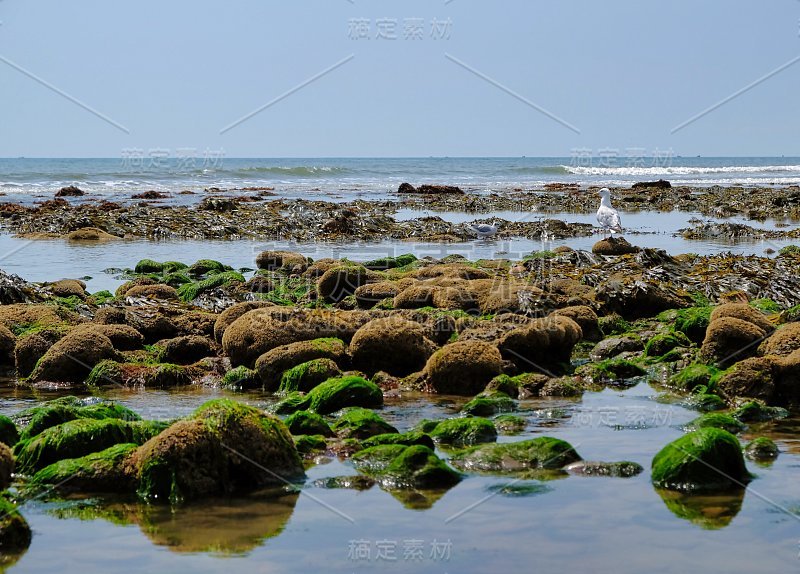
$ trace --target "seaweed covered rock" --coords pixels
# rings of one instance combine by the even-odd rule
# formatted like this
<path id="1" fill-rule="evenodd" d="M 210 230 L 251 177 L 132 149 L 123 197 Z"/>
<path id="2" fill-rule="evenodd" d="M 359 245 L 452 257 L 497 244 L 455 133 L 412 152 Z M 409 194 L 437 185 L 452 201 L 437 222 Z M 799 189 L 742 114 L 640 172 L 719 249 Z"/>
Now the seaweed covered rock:
<path id="1" fill-rule="evenodd" d="M 17 556 L 21 554 L 29 547 L 32 536 L 30 528 L 18 509 L 16 504 L 9 499 L 6 494 L 0 492 L 0 551 L 0 567 L 4 567 L 14 562 Z"/>
<path id="2" fill-rule="evenodd" d="M 497 431 L 495 425 L 487 419 L 481 417 L 450 418 L 440 422 L 430 431 L 430 435 L 436 442 L 453 446 L 470 446 L 483 443 L 494 442 L 497 438 Z"/>
<path id="3" fill-rule="evenodd" d="M 0 443 L 4 444 L 12 448 L 19 440 L 19 433 L 15 423 L 10 418 L 0 414 Z"/>
<path id="4" fill-rule="evenodd" d="M 712 427 L 722 429 L 732 434 L 736 434 L 745 429 L 745 425 L 734 417 L 726 414 L 711 412 L 703 415 L 688 423 L 687 427 L 694 430 L 699 429 Z"/>
<path id="5" fill-rule="evenodd" d="M 666 446 L 652 459 L 652 482 L 656 487 L 686 492 L 696 492 L 735 489 L 741 488 L 751 479 L 745 465 L 740 444 L 736 437 L 725 430 L 711 427 L 697 430 L 681 437 Z"/>
<path id="6" fill-rule="evenodd" d="M 432 355 L 425 366 L 425 373 L 431 387 L 441 394 L 452 394 L 466 396 L 471 396 L 480 392 L 493 378 L 501 373 L 502 367 L 502 357 L 497 347 L 488 343 L 477 341 L 462 341 L 447 345 Z"/>
<path id="7" fill-rule="evenodd" d="M 779 453 L 779 450 L 775 442 L 765 437 L 758 437 L 746 445 L 744 450 L 746 458 L 759 462 L 771 461 L 778 457 Z"/>
<path id="8" fill-rule="evenodd" d="M 737 318 L 725 316 L 712 321 L 707 330 L 701 349 L 701 354 L 705 359 L 716 362 L 721 368 L 725 368 L 740 360 L 751 356 L 755 353 L 758 343 L 766 336 L 766 331 L 752 322 Z"/>
<path id="9" fill-rule="evenodd" d="M 105 359 L 113 359 L 117 357 L 117 353 L 108 337 L 96 331 L 83 331 L 68 334 L 49 349 L 38 362 L 30 377 L 33 382 L 49 381 L 54 382 L 67 382 L 80 383 L 85 379 L 96 364 Z"/>
<path id="10" fill-rule="evenodd" d="M 50 428 L 72 420 L 81 419 L 116 419 L 129 422 L 141 421 L 138 414 L 126 407 L 117 403 L 107 401 L 85 405 L 81 400 L 74 397 L 62 397 L 16 414 L 16 419 L 25 423 L 19 436 L 20 440 L 27 440 Z"/>
<path id="11" fill-rule="evenodd" d="M 630 254 L 639 252 L 640 248 L 630 244 L 624 237 L 616 237 L 612 236 L 599 240 L 592 247 L 592 252 L 599 255 L 610 256 L 616 256 Z"/>
<path id="12" fill-rule="evenodd" d="M 601 339 L 602 335 L 599 325 L 599 319 L 593 308 L 583 305 L 577 305 L 562 308 L 553 312 L 553 315 L 568 317 L 574 321 L 580 326 L 583 338 L 590 341 L 597 341 Z"/>
<path id="13" fill-rule="evenodd" d="M 144 338 L 137 330 L 127 325 L 119 324 L 93 324 L 88 324 L 80 325 L 70 330 L 69 335 L 77 336 L 82 333 L 94 332 L 105 336 L 110 340 L 115 350 L 122 351 L 140 349 L 144 343 Z"/>
<path id="14" fill-rule="evenodd" d="M 284 422 L 288 429 L 292 435 L 320 435 L 324 437 L 333 437 L 335 434 L 323 417 L 318 414 L 307 411 L 297 411 L 286 418 Z"/>
<path id="15" fill-rule="evenodd" d="M 266 389 L 271 390 L 277 389 L 282 373 L 298 365 L 317 359 L 328 359 L 341 366 L 347 359 L 347 348 L 342 340 L 337 338 L 322 338 L 292 343 L 275 348 L 259 356 L 255 363 L 255 367 Z"/>
<path id="16" fill-rule="evenodd" d="M 137 479 L 139 495 L 152 502 L 175 502 L 209 496 L 230 495 L 301 479 L 304 475 L 302 463 L 287 428 L 281 421 L 252 407 L 225 398 L 204 403 L 190 418 L 179 421 L 137 449 L 130 459 L 131 471 Z"/>
<path id="17" fill-rule="evenodd" d="M 500 413 L 513 411 L 517 405 L 507 394 L 500 392 L 490 392 L 488 393 L 484 391 L 464 405 L 461 410 L 461 413 L 468 415 L 483 417 L 491 416 Z"/>
<path id="18" fill-rule="evenodd" d="M 452 464 L 458 468 L 469 471 L 494 472 L 500 473 L 517 472 L 532 469 L 559 470 L 571 463 L 576 462 L 582 459 L 571 445 L 565 441 L 550 437 L 540 437 L 533 439 L 511 443 L 486 444 L 465 451 L 454 456 L 451 460 Z"/>
<path id="19" fill-rule="evenodd" d="M 724 318 L 734 318 L 749 322 L 758 327 L 766 333 L 771 333 L 774 329 L 774 325 L 769 321 L 765 315 L 746 303 L 724 303 L 714 308 L 711 313 L 710 318 L 710 323 L 713 323 L 719 319 Z"/>
<path id="20" fill-rule="evenodd" d="M 15 462 L 13 453 L 10 447 L 3 443 L 0 443 L 0 491 L 5 490 L 10 485 L 12 473 L 14 472 Z"/>
<path id="21" fill-rule="evenodd" d="M 590 477 L 598 476 L 601 477 L 612 477 L 629 478 L 638 475 L 644 470 L 642 466 L 637 463 L 628 461 L 616 462 L 579 461 L 568 465 L 563 469 L 567 472 L 574 475 Z"/>
<path id="22" fill-rule="evenodd" d="M 15 448 L 19 472 L 32 473 L 60 460 L 78 458 L 123 443 L 131 443 L 142 444 L 163 430 L 167 424 L 147 421 L 128 422 L 117 419 L 94 419 L 82 418 L 63 423 L 47 429 L 35 436 L 20 441 Z"/>
<path id="23" fill-rule="evenodd" d="M 660 282 L 646 281 L 635 275 L 614 276 L 599 284 L 595 289 L 595 299 L 601 306 L 601 311 L 605 314 L 615 313 L 628 320 L 654 316 L 666 310 L 689 307 L 692 303 L 691 298 L 669 285 Z"/>
<path id="24" fill-rule="evenodd" d="M 764 355 L 771 355 L 786 356 L 790 355 L 793 351 L 800 350 L 800 323 L 794 322 L 784 325 L 778 329 L 760 345 L 759 352 Z"/>
<path id="25" fill-rule="evenodd" d="M 691 341 L 697 344 L 701 344 L 705 336 L 707 328 L 710 322 L 710 316 L 713 308 L 706 306 L 701 306 L 677 310 L 673 320 L 673 327 L 676 332 L 680 332 L 687 336 Z"/>
<path id="26" fill-rule="evenodd" d="M 398 445 L 388 445 L 369 448 L 354 455 L 353 460 L 359 470 L 376 479 L 386 488 L 395 489 L 440 489 L 452 487 L 461 480 L 460 474 L 448 467 L 430 448 L 420 445 L 406 447 Z"/>
<path id="27" fill-rule="evenodd" d="M 177 290 L 173 287 L 165 284 L 154 284 L 152 285 L 140 285 L 132 287 L 126 291 L 125 296 L 127 298 L 142 298 L 164 300 L 178 300 L 179 298 Z"/>
<path id="28" fill-rule="evenodd" d="M 308 392 L 318 385 L 329 379 L 341 376 L 342 372 L 333 360 L 326 358 L 316 359 L 302 363 L 285 371 L 281 377 L 278 393 L 287 393 L 295 391 Z"/>
<path id="29" fill-rule="evenodd" d="M 433 450 L 435 446 L 433 439 L 428 434 L 417 431 L 410 431 L 405 433 L 391 433 L 376 435 L 362 441 L 361 445 L 365 448 L 370 448 L 374 446 L 387 445 L 397 445 L 406 446 L 423 445 Z"/>
<path id="30" fill-rule="evenodd" d="M 274 303 L 263 301 L 247 301 L 236 303 L 219 314 L 214 324 L 214 337 L 216 342 L 221 343 L 225 330 L 237 319 L 246 313 L 255 309 L 274 306 Z"/>
<path id="31" fill-rule="evenodd" d="M 36 486 L 55 485 L 60 492 L 70 491 L 86 493 L 104 492 L 123 493 L 132 492 L 135 488 L 134 477 L 129 473 L 125 463 L 139 445 L 132 443 L 122 443 L 110 447 L 99 452 L 92 453 L 82 457 L 61 460 L 45 467 L 34 474 L 30 481 L 31 485 Z"/>
<path id="32" fill-rule="evenodd" d="M 774 366 L 775 388 L 775 402 L 782 405 L 791 406 L 800 405 L 800 350 L 793 352 L 786 357 L 778 358 L 775 362 Z"/>
<path id="33" fill-rule="evenodd" d="M 317 281 L 317 292 L 320 298 L 330 303 L 337 303 L 346 297 L 354 294 L 357 288 L 369 282 L 376 280 L 379 276 L 360 265 L 337 265 L 327 270 Z"/>
<path id="34" fill-rule="evenodd" d="M 332 427 L 336 434 L 343 438 L 366 439 L 377 435 L 398 433 L 397 429 L 388 423 L 373 411 L 368 409 L 357 407 L 352 407 L 344 410 Z"/>
<path id="35" fill-rule="evenodd" d="M 761 400 L 768 403 L 772 401 L 775 391 L 775 383 L 773 377 L 774 361 L 773 357 L 752 357 L 738 362 L 720 378 L 717 384 L 718 393 L 729 402 L 733 402 L 737 398 L 747 398 Z"/>
<path id="36" fill-rule="evenodd" d="M 694 363 L 685 367 L 680 371 L 671 377 L 669 381 L 670 385 L 685 391 L 691 391 L 700 386 L 708 386 L 720 371 L 719 369 L 711 365 L 706 365 L 702 363 Z"/>
<path id="37" fill-rule="evenodd" d="M 660 357 L 677 348 L 682 347 L 690 347 L 692 343 L 686 335 L 679 331 L 663 333 L 657 334 L 650 338 L 645 345 L 644 350 L 646 355 L 650 357 Z"/>
<path id="38" fill-rule="evenodd" d="M 222 379 L 222 386 L 227 388 L 236 389 L 252 389 L 261 387 L 262 383 L 257 371 L 241 366 L 230 370 L 225 373 Z"/>
<path id="39" fill-rule="evenodd" d="M 275 413 L 288 414 L 301 410 L 309 410 L 324 415 L 349 407 L 377 408 L 383 406 L 383 393 L 377 385 L 358 376 L 346 376 L 328 380 L 311 390 L 307 395 L 297 392 L 290 393 L 286 398 L 275 406 Z"/>
<path id="40" fill-rule="evenodd" d="M 157 357 L 158 362 L 185 365 L 194 363 L 206 357 L 210 357 L 216 355 L 216 350 L 214 345 L 208 338 L 197 335 L 186 335 L 164 341 L 160 344 L 161 348 Z"/>
<path id="41" fill-rule="evenodd" d="M 567 316 L 552 315 L 546 318 L 536 320 L 511 331 L 502 337 L 498 344 L 499 349 L 505 359 L 512 361 L 522 371 L 540 370 L 544 368 L 554 371 L 558 371 L 563 369 L 562 365 L 569 363 L 572 350 L 577 343 L 583 338 L 581 327 L 574 321 Z"/>
<path id="42" fill-rule="evenodd" d="M 292 271 L 296 270 L 300 273 L 306 270 L 309 264 L 309 259 L 301 254 L 296 252 L 284 251 L 263 251 L 256 256 L 256 264 L 258 268 L 271 271 L 275 270 Z"/>
<path id="43" fill-rule="evenodd" d="M 396 376 L 402 377 L 421 370 L 437 346 L 426 336 L 426 332 L 422 325 L 396 316 L 371 320 L 358 330 L 353 337 L 350 346 L 353 366 L 371 375 L 379 371 L 383 371 Z"/>
<path id="44" fill-rule="evenodd" d="M 0 367 L 13 367 L 15 363 L 14 358 L 14 352 L 17 340 L 15 335 L 5 325 L 0 325 Z"/>

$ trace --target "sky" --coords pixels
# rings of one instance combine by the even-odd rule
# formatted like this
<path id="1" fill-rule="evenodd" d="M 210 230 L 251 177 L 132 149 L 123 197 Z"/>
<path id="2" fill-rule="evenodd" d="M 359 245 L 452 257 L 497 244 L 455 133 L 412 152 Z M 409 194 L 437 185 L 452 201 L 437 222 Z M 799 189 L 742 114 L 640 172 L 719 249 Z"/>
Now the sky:
<path id="1" fill-rule="evenodd" d="M 667 2 L 572 0 L 549 2 L 529 0 L 294 0 L 164 1 L 112 2 L 106 0 L 0 0 L 0 157 L 122 157 L 131 150 L 221 152 L 227 157 L 572 156 L 579 150 L 598 155 L 613 149 L 620 155 L 669 150 L 683 156 L 800 156 L 800 1 L 678 0 Z"/>

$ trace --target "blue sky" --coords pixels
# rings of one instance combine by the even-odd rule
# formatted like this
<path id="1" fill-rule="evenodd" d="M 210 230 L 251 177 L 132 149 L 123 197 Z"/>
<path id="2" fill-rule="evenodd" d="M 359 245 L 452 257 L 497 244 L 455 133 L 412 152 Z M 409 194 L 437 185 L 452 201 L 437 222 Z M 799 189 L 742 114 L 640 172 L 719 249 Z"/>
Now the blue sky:
<path id="1" fill-rule="evenodd" d="M 775 0 L 768 2 L 674 0 L 669 2 L 575 0 L 566 2 L 450 0 L 404 1 L 358 0 L 230 1 L 110 2 L 106 1 L 0 0 L 0 156 L 119 157 L 126 149 L 221 150 L 229 157 L 465 156 L 570 156 L 574 150 L 671 150 L 680 155 L 800 155 L 800 60 L 673 134 L 672 129 L 800 55 L 800 0 Z M 223 128 L 306 82 L 304 86 L 223 134 Z M 36 76 L 81 105 L 30 78 Z M 86 110 L 87 106 L 130 133 Z M 339 62 L 340 66 L 307 83 Z"/>

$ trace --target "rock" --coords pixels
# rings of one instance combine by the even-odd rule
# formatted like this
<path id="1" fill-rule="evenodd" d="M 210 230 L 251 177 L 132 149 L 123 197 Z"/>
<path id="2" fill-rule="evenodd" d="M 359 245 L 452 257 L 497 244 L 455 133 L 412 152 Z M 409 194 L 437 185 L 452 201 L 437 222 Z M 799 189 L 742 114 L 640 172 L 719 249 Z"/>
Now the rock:
<path id="1" fill-rule="evenodd" d="M 686 335 L 679 331 L 674 332 L 660 333 L 655 335 L 649 339 L 645 345 L 644 351 L 646 356 L 656 358 L 667 354 L 668 352 L 680 347 L 690 347 L 692 343 Z"/>
<path id="2" fill-rule="evenodd" d="M 157 361 L 161 363 L 170 363 L 182 365 L 188 365 L 196 362 L 204 358 L 217 355 L 215 346 L 208 338 L 196 335 L 189 335 L 187 336 L 182 336 L 167 340 L 159 344 L 161 348 L 157 356 Z"/>
<path id="3" fill-rule="evenodd" d="M 716 428 L 704 428 L 685 435 L 664 447 L 653 459 L 651 476 L 653 484 L 658 488 L 688 492 L 718 491 L 742 488 L 750 479 L 742 454 L 741 446 L 735 436 L 724 430 Z"/>
<path id="4" fill-rule="evenodd" d="M 593 383 L 607 383 L 617 381 L 621 381 L 633 378 L 645 376 L 647 372 L 644 368 L 630 361 L 623 359 L 610 359 L 595 363 L 588 363 L 578 368 L 575 373 L 576 375 L 587 379 Z"/>
<path id="5" fill-rule="evenodd" d="M 503 414 L 494 418 L 492 422 L 499 433 L 506 435 L 510 435 L 517 434 L 525 430 L 527 423 L 525 419 L 515 415 L 507 414 Z"/>
<path id="6" fill-rule="evenodd" d="M 702 307 L 692 307 L 685 309 L 676 310 L 673 325 L 675 331 L 684 333 L 693 343 L 701 344 L 705 336 L 707 328 L 710 322 L 710 316 L 713 308 L 707 306 Z"/>
<path id="7" fill-rule="evenodd" d="M 23 438 L 15 447 L 18 468 L 21 473 L 32 473 L 61 460 L 79 458 L 92 453 L 97 452 L 118 444 L 129 443 L 141 444 L 162 431 L 167 424 L 144 421 L 129 422 L 110 418 L 97 420 L 86 418 L 79 418 L 49 428 L 30 438 Z"/>
<path id="8" fill-rule="evenodd" d="M 448 419 L 440 422 L 431 430 L 430 434 L 434 441 L 447 445 L 458 447 L 469 446 L 484 443 L 494 442 L 497 438 L 497 431 L 495 425 L 484 417 L 469 417 Z"/>
<path id="9" fill-rule="evenodd" d="M 136 449 L 138 445 L 133 443 L 124 443 L 112 446 L 104 450 L 81 457 L 61 460 L 45 467 L 38 471 L 30 480 L 30 484 L 36 486 L 46 486 L 51 485 L 60 492 L 99 493 L 104 492 L 120 493 L 130 492 L 135 489 L 134 477 L 126 470 L 126 462 Z"/>
<path id="10" fill-rule="evenodd" d="M 100 242 L 116 240 L 121 238 L 111 234 L 110 234 L 100 229 L 89 227 L 84 228 L 73 231 L 67 234 L 67 240 L 77 242 Z"/>
<path id="11" fill-rule="evenodd" d="M 354 455 L 353 460 L 359 470 L 370 476 L 379 480 L 384 487 L 394 489 L 440 489 L 450 487 L 458 483 L 461 479 L 460 475 L 445 464 L 430 448 L 421 445 L 406 447 L 395 445 L 379 446 L 366 449 Z"/>
<path id="12" fill-rule="evenodd" d="M 553 312 L 553 315 L 564 316 L 570 318 L 580 326 L 584 339 L 591 341 L 598 341 L 603 338 L 599 326 L 599 319 L 593 308 L 583 305 L 576 306 L 571 306 L 559 309 Z"/>
<path id="13" fill-rule="evenodd" d="M 598 322 L 600 330 L 604 337 L 609 337 L 626 333 L 631 330 L 631 325 L 618 314 L 614 313 L 599 318 Z M 705 329 L 703 329 L 703 337 L 705 334 Z"/>
<path id="14" fill-rule="evenodd" d="M 270 270 L 279 270 L 290 271 L 299 267 L 299 273 L 305 272 L 310 262 L 308 258 L 297 252 L 283 251 L 262 251 L 256 258 L 256 264 L 259 269 Z"/>
<path id="15" fill-rule="evenodd" d="M 263 384 L 267 390 L 277 390 L 282 373 L 296 366 L 318 359 L 328 359 L 339 365 L 345 363 L 347 356 L 347 350 L 343 341 L 335 338 L 325 338 L 288 344 L 273 349 L 261 355 L 255 363 L 255 367 Z"/>
<path id="16" fill-rule="evenodd" d="M 317 386 L 304 396 L 298 393 L 292 393 L 275 407 L 278 413 L 291 413 L 301 410 L 309 410 L 323 415 L 332 413 L 347 407 L 377 408 L 383 406 L 383 393 L 375 384 L 357 376 L 346 376 L 341 378 L 331 379 Z"/>
<path id="17" fill-rule="evenodd" d="M 122 298 L 126 295 L 129 290 L 137 286 L 150 285 L 158 285 L 158 282 L 152 278 L 147 276 L 140 276 L 126 282 L 119 286 L 115 292 L 115 297 Z"/>
<path id="18" fill-rule="evenodd" d="M 0 366 L 13 367 L 15 363 L 14 356 L 14 352 L 17 342 L 16 337 L 8 328 L 3 325 L 0 325 Z"/>
<path id="19" fill-rule="evenodd" d="M 405 183 L 401 183 L 398 189 L 398 193 L 404 194 L 405 193 L 417 193 L 417 192 L 416 188 L 412 185 L 410 183 L 404 182 Z"/>
<path id="20" fill-rule="evenodd" d="M 745 455 L 748 459 L 760 462 L 768 461 L 772 461 L 778 457 L 780 451 L 775 443 L 767 437 L 759 437 L 747 444 L 744 450 L 745 451 Z"/>
<path id="21" fill-rule="evenodd" d="M 640 252 L 640 248 L 632 245 L 623 237 L 616 237 L 612 236 L 597 242 L 592 246 L 592 252 L 598 255 L 611 256 L 618 256 Z"/>
<path id="22" fill-rule="evenodd" d="M 13 453 L 10 447 L 3 443 L 0 443 L 0 491 L 5 490 L 11 483 L 12 474 L 14 471 L 15 462 Z"/>
<path id="23" fill-rule="evenodd" d="M 579 461 L 568 465 L 563 469 L 570 474 L 589 477 L 593 476 L 629 478 L 638 475 L 644 470 L 642 466 L 637 463 L 628 461 L 608 463 L 609 462 L 583 461 Z"/>
<path id="24" fill-rule="evenodd" d="M 423 369 L 427 361 L 436 349 L 436 345 L 426 337 L 425 329 L 418 323 L 406 320 L 395 316 L 378 319 L 368 322 L 356 332 L 351 341 L 350 350 L 354 367 L 370 375 L 382 370 L 392 375 L 403 377 Z"/>
<path id="25" fill-rule="evenodd" d="M 287 393 L 295 391 L 308 392 L 320 384 L 331 378 L 339 377 L 343 374 L 334 361 L 327 358 L 316 359 L 300 364 L 285 371 L 282 375 L 278 392 L 281 393 Z"/>
<path id="26" fill-rule="evenodd" d="M 223 387 L 234 389 L 253 389 L 262 387 L 261 380 L 256 370 L 248 368 L 244 366 L 240 366 L 230 370 L 223 375 L 222 383 Z"/>
<path id="27" fill-rule="evenodd" d="M 132 199 L 151 200 L 164 199 L 169 197 L 167 194 L 153 190 L 149 190 L 138 194 L 135 194 L 131 196 Z"/>
<path id="28" fill-rule="evenodd" d="M 86 194 L 82 190 L 75 186 L 67 186 L 63 187 L 56 192 L 55 196 L 56 198 L 63 197 L 80 197 Z"/>
<path id="29" fill-rule="evenodd" d="M 711 313 L 710 318 L 710 323 L 725 317 L 738 319 L 749 322 L 758 327 L 766 333 L 771 333 L 775 329 L 774 325 L 770 322 L 764 314 L 745 303 L 725 303 L 714 308 Z"/>
<path id="30" fill-rule="evenodd" d="M 731 369 L 722 376 L 717 385 L 718 392 L 727 402 L 731 403 L 737 398 L 747 398 L 771 402 L 776 390 L 773 377 L 774 359 L 770 357 L 754 357 L 737 362 Z"/>
<path id="31" fill-rule="evenodd" d="M 22 378 L 29 377 L 39 360 L 56 341 L 51 340 L 51 336 L 45 336 L 41 333 L 32 333 L 22 336 L 17 340 L 14 350 L 14 359 L 18 376 Z"/>
<path id="32" fill-rule="evenodd" d="M 718 368 L 700 363 L 694 363 L 686 367 L 669 379 L 670 385 L 682 390 L 689 392 L 700 386 L 708 386 L 713 378 L 720 372 Z"/>
<path id="33" fill-rule="evenodd" d="M 29 547 L 32 536 L 30 528 L 15 504 L 8 499 L 6 494 L 0 494 L 0 548 L 3 552 L 0 556 L 0 564 L 4 567 L 9 566 L 15 562 L 22 553 Z"/>
<path id="34" fill-rule="evenodd" d="M 543 436 L 533 439 L 511 443 L 489 444 L 478 446 L 455 455 L 451 460 L 454 466 L 463 470 L 471 471 L 505 473 L 536 469 L 558 470 L 573 462 L 581 461 L 581 457 L 569 443 L 559 439 Z"/>
<path id="35" fill-rule="evenodd" d="M 85 290 L 86 284 L 82 281 L 71 279 L 63 279 L 52 283 L 48 283 L 44 285 L 52 294 L 58 297 L 69 298 L 67 297 L 75 296 L 82 300 L 86 298 L 87 294 Z"/>
<path id="36" fill-rule="evenodd" d="M 158 299 L 163 300 L 179 300 L 178 290 L 168 285 L 162 284 L 155 284 L 153 285 L 141 285 L 133 286 L 125 292 L 125 297 L 138 298 Z"/>
<path id="37" fill-rule="evenodd" d="M 231 268 L 218 261 L 210 259 L 201 259 L 189 266 L 187 270 L 188 274 L 194 277 L 198 277 L 210 274 L 211 273 L 217 274 L 232 270 Z"/>
<path id="38" fill-rule="evenodd" d="M 403 434 L 395 433 L 382 434 L 373 436 L 361 442 L 362 446 L 366 449 L 376 446 L 387 445 L 397 445 L 406 446 L 423 445 L 433 450 L 435 447 L 433 440 L 428 434 L 417 431 L 411 431 Z"/>
<path id="39" fill-rule="evenodd" d="M 176 336 L 178 332 L 177 326 L 169 317 L 157 310 L 145 307 L 141 308 L 131 307 L 126 310 L 126 320 L 127 324 L 139 331 L 144 338 L 146 343 L 151 344 L 165 339 L 169 339 Z"/>
<path id="40" fill-rule="evenodd" d="M 318 435 L 299 435 L 294 437 L 295 446 L 299 454 L 303 456 L 311 455 L 323 451 L 328 447 L 324 436 Z"/>
<path id="41" fill-rule="evenodd" d="M 354 265 L 338 265 L 330 268 L 317 280 L 317 292 L 320 298 L 329 303 L 338 303 L 348 296 L 353 295 L 356 289 L 365 284 L 378 278 L 376 274 L 359 265 Z"/>
<path id="42" fill-rule="evenodd" d="M 105 359 L 116 359 L 118 355 L 108 337 L 96 331 L 82 331 L 68 334 L 49 349 L 38 362 L 30 377 L 32 382 L 65 382 L 82 383 L 96 364 Z"/>
<path id="43" fill-rule="evenodd" d="M 721 413 L 707 413 L 688 423 L 687 428 L 695 430 L 709 427 L 722 429 L 732 434 L 736 434 L 742 431 L 746 428 L 744 424 L 735 418 L 729 415 Z"/>
<path id="44" fill-rule="evenodd" d="M 292 435 L 320 435 L 324 437 L 332 437 L 336 435 L 326 421 L 318 414 L 307 411 L 297 411 L 286 418 L 284 422 Z"/>
<path id="45" fill-rule="evenodd" d="M 119 351 L 129 351 L 139 349 L 144 345 L 144 337 L 135 329 L 127 325 L 115 324 L 83 324 L 72 329 L 69 333 L 71 335 L 78 335 L 84 333 L 98 333 L 108 338 L 111 342 L 113 347 Z"/>
<path id="46" fill-rule="evenodd" d="M 661 179 L 657 181 L 645 182 L 637 182 L 632 185 L 632 189 L 652 188 L 661 189 L 669 189 L 672 187 L 671 182 Z"/>
<path id="47" fill-rule="evenodd" d="M 786 357 L 794 351 L 800 350 L 800 323 L 794 322 L 784 325 L 778 329 L 759 346 L 759 352 L 764 355 L 776 355 Z"/>
<path id="48" fill-rule="evenodd" d="M 617 313 L 627 320 L 652 317 L 666 310 L 689 307 L 692 303 L 691 297 L 668 283 L 645 280 L 636 275 L 625 274 L 612 276 L 595 287 L 595 299 L 601 306 L 601 311 L 605 314 Z"/>
<path id="49" fill-rule="evenodd" d="M 637 337 L 609 337 L 597 343 L 590 353 L 590 357 L 594 360 L 603 360 L 610 359 L 617 356 L 622 353 L 629 352 L 637 353 L 643 350 L 644 346 L 641 340 Z"/>
<path id="50" fill-rule="evenodd" d="M 0 444 L 4 444 L 10 447 L 12 447 L 18 442 L 19 438 L 18 430 L 14 422 L 8 417 L 0 414 Z"/>
<path id="51" fill-rule="evenodd" d="M 275 289 L 275 284 L 270 278 L 263 275 L 255 275 L 245 283 L 244 288 L 250 293 L 267 294 Z"/>
<path id="52" fill-rule="evenodd" d="M 774 372 L 776 396 L 775 397 L 776 403 L 788 406 L 800 405 L 800 351 L 794 351 L 786 357 L 780 358 L 775 362 Z"/>
<path id="53" fill-rule="evenodd" d="M 255 309 L 274 306 L 274 303 L 263 301 L 247 301 L 236 303 L 219 314 L 214 325 L 214 337 L 216 342 L 221 343 L 225 330 L 237 319 L 246 313 Z"/>
<path id="54" fill-rule="evenodd" d="M 222 340 L 223 349 L 234 365 L 252 366 L 261 355 L 275 348 L 292 343 L 328 337 L 338 337 L 345 340 L 350 340 L 357 330 L 372 318 L 366 313 L 361 311 L 343 311 L 292 309 L 276 307 L 249 311 L 237 319 L 225 330 Z"/>
<path id="55" fill-rule="evenodd" d="M 573 320 L 564 316 L 552 315 L 543 319 L 539 319 L 511 331 L 500 338 L 498 346 L 503 358 L 511 361 L 522 371 L 540 371 L 551 372 L 563 370 L 563 365 L 568 364 L 574 347 L 581 339 L 583 335 L 580 326 Z"/>
<path id="56" fill-rule="evenodd" d="M 124 309 L 117 307 L 103 307 L 98 309 L 93 319 L 94 323 L 106 325 L 115 324 L 126 324 L 126 315 Z"/>
<path id="57" fill-rule="evenodd" d="M 761 402 L 757 401 L 749 401 L 739 406 L 732 414 L 733 417 L 744 423 L 751 422 L 766 422 L 789 417 L 789 411 L 780 407 L 773 407 L 767 406 Z"/>
<path id="58" fill-rule="evenodd" d="M 303 466 L 288 430 L 281 421 L 254 408 L 231 400 L 219 399 L 204 404 L 190 418 L 179 421 L 143 445 L 133 454 L 130 464 L 139 485 L 138 492 L 145 499 L 152 502 L 176 502 L 210 496 L 226 496 L 250 491 L 269 486 L 283 486 L 288 482 L 304 478 Z"/>
<path id="59" fill-rule="evenodd" d="M 483 389 L 491 379 L 501 373 L 502 365 L 502 357 L 499 350 L 494 345 L 477 341 L 457 342 L 447 345 L 432 355 L 425 365 L 424 371 L 431 387 L 441 394 L 453 394 L 465 396 L 475 395 Z"/>
<path id="60" fill-rule="evenodd" d="M 404 254 L 394 257 L 386 257 L 369 261 L 362 264 L 369 270 L 382 271 L 390 269 L 394 269 L 408 266 L 418 260 L 416 256 L 412 254 Z"/>
<path id="61" fill-rule="evenodd" d="M 758 344 L 766 335 L 764 330 L 748 321 L 732 317 L 724 317 L 711 321 L 701 348 L 701 355 L 708 360 L 715 361 L 722 369 L 736 362 L 751 356 L 755 353 Z"/>
<path id="62" fill-rule="evenodd" d="M 365 284 L 355 289 L 354 294 L 356 302 L 359 308 L 367 309 L 371 309 L 381 302 L 389 298 L 394 298 L 404 289 L 413 284 L 412 280 L 394 282 L 386 281 Z"/>
<path id="63" fill-rule="evenodd" d="M 397 429 L 382 419 L 381 417 L 371 410 L 357 407 L 352 407 L 344 410 L 338 419 L 334 423 L 332 428 L 340 438 L 353 438 L 361 440 L 379 435 L 386 434 L 398 433 Z"/>
<path id="64" fill-rule="evenodd" d="M 474 398 L 462 407 L 461 413 L 468 415 L 485 417 L 494 415 L 500 413 L 513 411 L 516 407 L 516 403 L 511 398 L 505 394 L 500 392 L 492 392 L 488 393 L 484 392 Z"/>

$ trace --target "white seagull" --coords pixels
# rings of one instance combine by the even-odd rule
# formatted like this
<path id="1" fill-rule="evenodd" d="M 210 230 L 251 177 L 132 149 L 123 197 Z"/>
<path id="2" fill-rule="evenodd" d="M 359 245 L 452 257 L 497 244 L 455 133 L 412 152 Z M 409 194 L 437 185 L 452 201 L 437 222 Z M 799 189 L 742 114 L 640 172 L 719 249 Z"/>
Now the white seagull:
<path id="1" fill-rule="evenodd" d="M 611 206 L 610 191 L 608 188 L 603 188 L 598 192 L 601 198 L 600 205 L 597 212 L 597 220 L 603 232 L 610 231 L 613 237 L 613 232 L 622 233 L 621 222 L 619 212 Z"/>
<path id="2" fill-rule="evenodd" d="M 473 224 L 469 226 L 472 231 L 477 235 L 479 239 L 483 239 L 491 237 L 495 235 L 498 230 L 498 226 L 495 219 L 492 224 Z"/>

